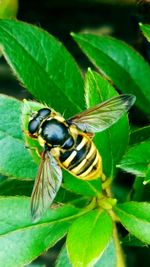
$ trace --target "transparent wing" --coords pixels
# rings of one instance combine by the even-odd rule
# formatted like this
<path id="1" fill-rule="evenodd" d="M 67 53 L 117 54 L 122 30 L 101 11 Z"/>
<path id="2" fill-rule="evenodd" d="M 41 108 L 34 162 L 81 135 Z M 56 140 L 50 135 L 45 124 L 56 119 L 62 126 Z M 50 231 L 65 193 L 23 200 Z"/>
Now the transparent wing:
<path id="1" fill-rule="evenodd" d="M 74 124 L 81 130 L 85 132 L 88 132 L 93 133 L 102 131 L 106 129 L 119 120 L 120 117 L 126 112 L 127 112 L 134 103 L 136 99 L 136 97 L 132 95 L 128 94 L 122 94 L 124 95 L 117 96 L 88 109 L 68 119 L 67 121 Z"/>
<path id="2" fill-rule="evenodd" d="M 55 198 L 56 194 L 60 187 L 62 180 L 62 172 L 60 167 L 55 159 L 50 153 L 49 151 L 44 151 L 42 155 L 41 161 L 36 179 L 31 197 L 31 212 L 32 218 L 34 222 L 38 220 L 39 220 L 42 215 L 51 204 Z"/>

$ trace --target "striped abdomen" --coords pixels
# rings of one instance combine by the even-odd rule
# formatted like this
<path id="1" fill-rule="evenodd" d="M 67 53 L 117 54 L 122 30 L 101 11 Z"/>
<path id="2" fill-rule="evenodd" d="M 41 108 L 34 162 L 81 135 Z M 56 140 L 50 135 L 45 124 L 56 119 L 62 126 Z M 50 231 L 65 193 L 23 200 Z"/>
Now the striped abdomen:
<path id="1" fill-rule="evenodd" d="M 95 146 L 91 140 L 87 135 L 83 134 L 79 134 L 77 138 L 76 143 L 73 148 L 74 149 L 63 151 L 61 152 L 59 158 L 61 165 L 75 176 L 81 179 L 89 180 L 91 179 L 95 179 L 101 176 L 102 168 L 101 158 L 98 151 Z"/>

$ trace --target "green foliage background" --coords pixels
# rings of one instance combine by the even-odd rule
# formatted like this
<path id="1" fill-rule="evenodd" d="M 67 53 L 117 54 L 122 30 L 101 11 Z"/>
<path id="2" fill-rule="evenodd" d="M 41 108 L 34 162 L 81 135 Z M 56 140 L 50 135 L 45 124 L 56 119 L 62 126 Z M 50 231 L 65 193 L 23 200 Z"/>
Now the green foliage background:
<path id="1" fill-rule="evenodd" d="M 84 78 L 76 62 L 62 44 L 52 36 L 41 29 L 25 23 L 14 20 L 0 20 L 0 47 L 3 54 L 16 77 L 33 96 L 38 101 L 42 104 L 29 101 L 24 104 L 20 101 L 4 95 L 0 96 L 0 111 L 2 115 L 0 123 L 0 190 L 1 194 L 0 201 L 0 262 L 5 267 L 17 267 L 26 265 L 43 253 L 67 234 L 66 244 L 62 249 L 55 265 L 68 267 L 107 266 L 111 267 L 120 266 L 125 266 L 124 258 L 120 246 L 115 224 L 116 218 L 124 227 L 127 231 L 126 244 L 145 246 L 150 244 L 150 203 L 140 201 L 141 192 L 150 181 L 150 141 L 149 137 L 150 125 L 133 131 L 130 131 L 127 114 L 106 131 L 97 134 L 94 141 L 102 156 L 104 172 L 113 182 L 120 168 L 134 176 L 134 194 L 126 197 L 122 187 L 121 191 L 124 196 L 124 203 L 117 203 L 104 195 L 103 185 L 99 181 L 85 182 L 76 179 L 66 172 L 63 173 L 64 181 L 55 201 L 64 204 L 56 209 L 50 208 L 42 219 L 33 225 L 30 215 L 30 198 L 33 182 L 36 176 L 39 160 L 35 152 L 30 153 L 25 147 L 25 142 L 29 147 L 38 146 L 37 142 L 30 139 L 22 132 L 26 127 L 31 109 L 37 111 L 44 103 L 64 114 L 66 118 L 88 107 L 106 100 L 118 94 L 116 87 L 123 93 L 133 93 L 137 98 L 136 105 L 143 115 L 150 119 L 150 96 L 149 92 L 150 68 L 147 62 L 134 50 L 122 41 L 110 37 L 87 34 L 72 34 L 74 40 L 97 69 L 98 72 L 88 69 Z M 141 24 L 141 30 L 149 41 L 150 35 L 150 26 Z M 114 199 L 118 196 L 114 194 Z"/>

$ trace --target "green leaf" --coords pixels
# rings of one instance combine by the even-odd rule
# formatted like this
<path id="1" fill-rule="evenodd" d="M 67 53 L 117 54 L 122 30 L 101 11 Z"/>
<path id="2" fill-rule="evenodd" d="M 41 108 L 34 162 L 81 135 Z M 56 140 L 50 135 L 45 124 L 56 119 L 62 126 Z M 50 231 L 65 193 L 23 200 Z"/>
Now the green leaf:
<path id="1" fill-rule="evenodd" d="M 108 129 L 102 132 L 96 134 L 94 141 L 102 157 L 104 173 L 109 177 L 114 175 L 116 168 L 116 164 L 118 163 L 125 152 L 128 143 L 128 139 L 129 129 L 127 115 L 125 115 L 116 123 Z M 88 70 L 86 77 L 86 82 L 85 95 L 86 99 L 87 107 L 89 107 L 104 101 L 112 97 L 117 95 L 117 92 L 115 90 L 108 81 L 101 76 L 94 72 L 90 71 L 92 70 Z"/>
<path id="2" fill-rule="evenodd" d="M 72 225 L 69 230 L 69 232 L 67 238 L 67 248 L 69 256 L 71 262 L 73 267 L 83 267 L 92 266 L 97 262 L 104 250 L 107 246 L 112 236 L 112 222 L 110 217 L 106 211 L 94 210 L 76 220 Z"/>
<path id="3" fill-rule="evenodd" d="M 27 267 L 46 267 L 44 266 L 46 265 L 42 264 L 31 263 L 31 264 L 24 266 Z"/>
<path id="4" fill-rule="evenodd" d="M 94 266 L 95 267 L 116 267 L 117 265 L 117 261 L 116 257 L 117 259 L 116 253 L 117 253 L 116 251 L 115 244 L 113 239 L 111 239 L 108 245 L 104 251 L 103 252 L 103 253 L 98 261 Z"/>
<path id="5" fill-rule="evenodd" d="M 86 196 L 95 196 L 99 195 L 102 189 L 101 186 L 101 180 L 99 179 L 91 181 L 81 180 L 73 176 L 66 172 L 64 172 L 64 177 L 63 186 L 67 189 L 72 191 L 78 194 Z"/>
<path id="6" fill-rule="evenodd" d="M 121 41 L 111 37 L 103 36 L 98 36 L 90 34 L 72 34 L 73 38 L 78 44 L 82 50 L 86 55 L 99 70 L 105 75 L 112 80 L 117 87 L 124 93 L 130 93 L 134 94 L 137 98 L 136 105 L 143 111 L 148 115 L 150 115 L 150 111 L 149 107 L 150 103 L 149 84 L 150 76 L 150 68 L 147 62 L 131 47 L 125 43 Z"/>
<path id="7" fill-rule="evenodd" d="M 21 127 L 21 102 L 14 98 L 6 96 L 7 95 L 0 94 L 0 112 L 1 116 L 0 125 L 0 131 L 1 131 L 15 138 L 23 140 L 23 135 Z"/>
<path id="8" fill-rule="evenodd" d="M 31 263 L 31 264 L 24 266 L 27 267 L 46 267 L 44 266 L 46 265 L 42 264 Z"/>
<path id="9" fill-rule="evenodd" d="M 113 239 L 109 241 L 109 243 L 105 250 L 103 252 L 100 258 L 96 264 L 94 264 L 94 267 L 116 267 L 116 254 L 115 245 Z M 55 267 L 70 267 L 72 266 L 69 260 L 69 258 L 67 252 L 66 246 L 64 246 L 61 250 L 61 251 L 57 259 Z"/>
<path id="10" fill-rule="evenodd" d="M 147 139 L 150 137 L 150 125 L 140 128 L 137 129 L 131 132 L 130 137 L 130 143 L 131 145 L 134 144 L 145 141 Z"/>
<path id="11" fill-rule="evenodd" d="M 150 164 L 148 167 L 148 170 L 147 170 L 145 178 L 143 184 L 146 185 L 148 183 L 150 183 Z"/>
<path id="12" fill-rule="evenodd" d="M 141 241 L 134 236 L 130 234 L 127 235 L 127 236 L 122 239 L 122 245 L 124 246 L 139 247 L 144 247 L 147 245 Z"/>
<path id="13" fill-rule="evenodd" d="M 145 243 L 150 244 L 150 203 L 142 202 L 125 202 L 127 203 L 119 204 L 115 207 L 115 211 L 120 220 L 120 221 L 127 230 L 133 235 L 140 240 Z"/>
<path id="14" fill-rule="evenodd" d="M 57 258 L 55 267 L 72 267 L 71 262 L 70 264 L 69 258 L 67 252 L 66 246 L 63 246 L 63 247 L 60 252 Z"/>
<path id="15" fill-rule="evenodd" d="M 30 196 L 32 191 L 33 185 L 33 180 L 28 180 L 14 179 L 10 179 L 6 178 L 3 182 L 0 182 L 0 195 L 3 196 L 13 196 L 17 195 Z"/>
<path id="16" fill-rule="evenodd" d="M 68 204 L 70 204 L 76 207 L 81 209 L 84 208 L 89 205 L 90 201 L 91 203 L 91 198 L 84 196 L 78 195 L 80 194 L 75 194 L 75 193 L 70 191 L 63 188 L 63 185 L 62 185 L 59 190 L 57 194 L 55 199 L 56 205 L 59 205 L 59 203 Z"/>
<path id="17" fill-rule="evenodd" d="M 140 28 L 142 31 L 144 35 L 147 39 L 150 43 L 150 25 L 149 24 L 145 24 L 139 23 Z"/>
<path id="18" fill-rule="evenodd" d="M 8 97 L 4 95 L 0 95 L 0 111 L 2 115 L 0 123 L 0 173 L 3 175 L 16 178 L 26 178 L 30 179 L 34 179 L 37 171 L 37 167 L 33 161 L 28 151 L 25 147 L 23 139 L 23 134 L 21 128 L 21 102 L 14 98 Z"/>
<path id="19" fill-rule="evenodd" d="M 128 184 L 123 185 L 125 184 L 121 185 L 123 184 L 119 183 L 121 181 L 118 179 L 119 180 L 114 182 L 116 183 L 112 183 L 112 192 L 115 197 L 119 203 L 120 201 L 121 203 L 126 201 L 129 197 L 129 196 L 131 193 L 131 187 L 130 189 Z M 119 178 L 119 175 L 118 176 Z"/>
<path id="20" fill-rule="evenodd" d="M 6 176 L 13 177 L 13 178 L 30 179 L 34 179 L 36 175 L 37 171 L 37 167 L 33 161 L 28 151 L 25 147 L 24 142 L 18 139 L 6 134 L 5 132 L 0 132 L 0 173 Z"/>
<path id="21" fill-rule="evenodd" d="M 23 84 L 34 96 L 38 100 L 51 106 L 60 112 L 64 113 L 68 116 L 70 116 L 84 108 L 84 98 L 83 81 L 78 68 L 74 60 L 68 52 L 59 41 L 49 34 L 41 29 L 32 25 L 14 20 L 0 20 L 0 44 L 3 54 L 17 77 Z"/>
<path id="22" fill-rule="evenodd" d="M 137 201 L 142 201 L 144 189 L 143 179 L 145 178 L 141 177 L 136 177 L 133 184 L 133 187 L 132 200 Z"/>
<path id="23" fill-rule="evenodd" d="M 144 142 L 142 142 L 134 145 L 130 147 L 129 148 L 127 152 L 124 156 L 120 163 L 119 162 L 118 167 L 126 171 L 138 176 L 145 177 L 148 171 L 150 162 L 150 139 L 148 139 Z"/>
<path id="24" fill-rule="evenodd" d="M 0 174 L 0 183 L 1 183 L 7 180 L 8 178 L 7 177 Z"/>
<path id="25" fill-rule="evenodd" d="M 65 235 L 68 230 L 73 215 L 78 213 L 79 209 L 75 208 L 72 206 L 67 206 L 61 207 L 57 209 L 50 209 L 42 219 L 42 220 L 35 224 L 34 225 L 31 221 L 29 205 L 29 198 L 21 197 L 9 197 L 7 198 L 0 198 L 0 262 L 2 262 L 4 267 L 14 267 L 23 266 L 27 264 L 37 257 L 46 250 L 52 246 L 61 238 Z"/>

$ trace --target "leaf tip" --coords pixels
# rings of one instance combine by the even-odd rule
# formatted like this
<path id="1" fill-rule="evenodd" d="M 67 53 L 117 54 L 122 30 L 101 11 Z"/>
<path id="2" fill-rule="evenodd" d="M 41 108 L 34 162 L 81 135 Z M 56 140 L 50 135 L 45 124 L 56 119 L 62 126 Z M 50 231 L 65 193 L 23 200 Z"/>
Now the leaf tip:
<path id="1" fill-rule="evenodd" d="M 70 34 L 73 38 L 75 35 L 75 33 L 74 32 L 70 32 Z"/>
<path id="2" fill-rule="evenodd" d="M 92 71 L 90 67 L 88 67 L 87 71 L 91 73 Z"/>
<path id="3" fill-rule="evenodd" d="M 23 99 L 23 103 L 27 103 L 27 99 Z"/>
<path id="4" fill-rule="evenodd" d="M 141 22 L 139 22 L 139 27 L 142 27 L 143 25 L 143 23 Z"/>
<path id="5" fill-rule="evenodd" d="M 145 25 L 141 22 L 139 22 L 139 27 L 142 32 L 144 31 L 144 27 Z"/>
<path id="6" fill-rule="evenodd" d="M 145 185 L 149 183 L 149 181 L 143 181 L 143 185 Z"/>
<path id="7" fill-rule="evenodd" d="M 75 39 L 77 38 L 77 34 L 73 32 L 71 32 L 70 34 L 74 40 Z"/>

